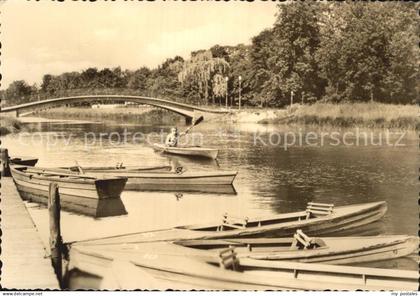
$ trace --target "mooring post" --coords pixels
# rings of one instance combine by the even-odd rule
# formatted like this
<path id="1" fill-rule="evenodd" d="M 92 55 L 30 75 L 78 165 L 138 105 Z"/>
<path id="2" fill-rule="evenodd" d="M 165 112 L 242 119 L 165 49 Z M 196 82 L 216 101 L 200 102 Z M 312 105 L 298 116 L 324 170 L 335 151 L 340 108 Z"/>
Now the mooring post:
<path id="1" fill-rule="evenodd" d="M 51 258 L 53 267 L 61 287 L 63 274 L 62 269 L 62 257 L 63 243 L 61 235 L 60 222 L 60 210 L 61 208 L 60 203 L 59 188 L 57 183 L 50 183 L 49 188 L 48 209 L 49 213 L 50 235 L 50 241 Z"/>
<path id="2" fill-rule="evenodd" d="M 0 158 L 1 164 L 1 176 L 6 177 L 10 176 L 11 175 L 10 173 L 9 160 L 8 149 L 2 148 L 1 149 L 1 160 Z"/>

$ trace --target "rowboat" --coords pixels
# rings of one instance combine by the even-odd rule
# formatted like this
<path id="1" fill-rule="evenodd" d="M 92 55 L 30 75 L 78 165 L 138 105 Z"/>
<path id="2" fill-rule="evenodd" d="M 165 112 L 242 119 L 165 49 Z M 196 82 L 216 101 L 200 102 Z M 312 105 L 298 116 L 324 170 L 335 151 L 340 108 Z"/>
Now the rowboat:
<path id="1" fill-rule="evenodd" d="M 94 239 L 79 243 L 95 245 L 115 243 L 132 243 L 162 241 L 172 241 L 186 239 L 207 239 L 265 237 L 269 236 L 274 237 L 291 237 L 299 229 L 308 235 L 312 235 L 317 236 L 335 233 L 365 225 L 378 220 L 384 215 L 387 209 L 387 202 L 374 202 L 370 203 L 334 207 L 332 204 L 310 203 L 305 211 L 273 215 L 269 217 L 251 218 L 236 218 L 225 214 L 221 220 L 206 224 L 179 226 L 175 228 L 125 234 L 109 237 Z"/>
<path id="2" fill-rule="evenodd" d="M 38 161 L 38 158 L 19 157 L 18 157 L 12 157 L 14 158 L 9 158 L 9 163 L 12 164 L 18 165 L 31 166 L 35 166 Z"/>
<path id="3" fill-rule="evenodd" d="M 160 290 L 173 289 L 232 290 L 282 290 L 286 289 L 309 290 L 413 290 L 418 288 L 418 271 L 395 270 L 361 267 L 339 266 L 311 263 L 304 263 L 285 261 L 258 260 L 247 258 L 238 258 L 233 248 L 223 249 L 217 257 L 213 256 L 206 258 L 194 256 L 194 251 L 185 252 L 185 247 L 160 242 L 135 245 L 109 245 L 99 246 L 71 245 L 69 255 L 69 261 L 67 266 L 68 278 L 72 278 L 74 271 L 82 271 L 100 278 L 97 289 L 156 289 Z M 69 288 L 76 289 L 82 287 L 74 285 Z"/>
<path id="4" fill-rule="evenodd" d="M 115 177 L 111 178 L 99 178 L 82 175 L 68 174 L 52 171 L 46 171 L 40 172 L 39 170 L 24 166 L 11 166 L 11 173 L 17 188 L 22 198 L 31 201 L 47 204 L 49 192 L 49 184 L 53 182 L 57 184 L 63 209 L 65 209 L 69 203 L 83 206 L 93 200 L 119 198 L 127 180 L 126 178 Z"/>
<path id="5" fill-rule="evenodd" d="M 156 143 L 154 144 L 153 145 L 153 149 L 158 152 L 179 155 L 193 157 L 202 157 L 207 158 L 216 159 L 218 155 L 218 149 L 209 148 L 205 148 L 196 146 L 185 146 L 169 147 L 165 145 Z"/>
<path id="6" fill-rule="evenodd" d="M 114 166 L 99 166 L 91 167 L 87 166 L 87 167 L 83 166 L 83 167 L 78 166 L 66 167 L 61 167 L 58 169 L 70 170 L 76 172 L 80 172 L 80 170 L 87 173 L 91 172 L 102 173 L 106 173 L 113 172 L 117 173 L 130 172 L 167 172 L 171 171 L 172 167 L 167 165 L 153 166 L 127 166 L 118 165 Z"/>
<path id="7" fill-rule="evenodd" d="M 102 167 L 71 167 L 69 168 L 36 168 L 34 169 L 40 172 L 49 171 L 57 171 L 67 173 L 81 173 L 103 178 L 108 177 L 122 177 L 128 179 L 125 189 L 128 190 L 164 190 L 176 186 L 185 186 L 187 190 L 189 186 L 202 186 L 225 185 L 232 185 L 237 173 L 236 171 L 210 171 L 192 172 L 180 170 L 176 172 L 166 170 L 167 167 L 153 168 L 149 169 L 141 168 L 142 169 L 129 167 L 125 168 L 112 168 L 106 169 Z"/>
<path id="8" fill-rule="evenodd" d="M 174 241 L 175 244 L 186 247 L 189 249 L 210 251 L 214 253 L 218 253 L 227 248 L 234 247 L 238 258 L 249 258 L 261 260 L 284 260 L 311 263 L 344 264 L 350 264 L 393 259 L 410 255 L 417 250 L 419 243 L 418 237 L 402 235 L 380 236 L 354 237 L 328 237 L 310 238 L 300 231 L 297 231 L 293 238 L 268 238 L 246 239 L 196 240 L 188 240 Z"/>
<path id="9" fill-rule="evenodd" d="M 117 170 L 105 172 L 87 171 L 85 170 L 86 173 L 100 176 L 121 176 L 128 179 L 126 189 L 137 190 L 141 190 L 145 188 L 149 190 L 160 190 L 166 185 L 186 185 L 187 187 L 190 185 L 231 185 L 236 177 L 237 173 L 236 171 L 214 171 L 190 172 L 188 171 L 180 173 L 172 172 L 149 172 L 145 173 L 141 172 L 134 172 Z"/>

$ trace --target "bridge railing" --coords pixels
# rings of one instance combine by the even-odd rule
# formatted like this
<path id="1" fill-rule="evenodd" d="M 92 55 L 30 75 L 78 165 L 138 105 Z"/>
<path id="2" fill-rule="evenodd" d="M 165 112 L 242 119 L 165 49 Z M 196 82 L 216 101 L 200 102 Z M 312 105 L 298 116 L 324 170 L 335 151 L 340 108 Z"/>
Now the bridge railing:
<path id="1" fill-rule="evenodd" d="M 6 96 L 2 99 L 2 103 L 1 107 L 8 107 L 37 101 L 42 100 L 66 97 L 81 96 L 89 94 L 90 95 L 129 95 L 136 96 L 153 97 L 157 97 L 164 98 L 171 101 L 199 106 L 205 106 L 205 104 L 200 104 L 200 102 L 194 101 L 179 97 L 169 93 L 167 94 L 155 93 L 148 91 L 143 91 L 134 89 L 124 88 L 106 88 L 102 89 L 90 88 L 83 88 L 79 89 L 73 89 L 59 90 L 53 93 L 54 94 L 43 92 L 41 91 L 28 96 L 20 97 L 19 99 L 15 98 L 9 100 Z"/>

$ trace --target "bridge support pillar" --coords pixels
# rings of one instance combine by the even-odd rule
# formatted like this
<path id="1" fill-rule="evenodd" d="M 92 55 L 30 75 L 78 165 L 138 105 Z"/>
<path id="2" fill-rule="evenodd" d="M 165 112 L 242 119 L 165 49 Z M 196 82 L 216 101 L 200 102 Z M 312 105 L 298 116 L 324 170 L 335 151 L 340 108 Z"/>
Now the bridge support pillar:
<path id="1" fill-rule="evenodd" d="M 15 113 L 15 117 L 19 117 L 20 113 L 19 110 L 16 110 Z"/>
<path id="2" fill-rule="evenodd" d="M 191 117 L 185 117 L 185 121 L 186 125 L 192 125 L 193 118 Z"/>

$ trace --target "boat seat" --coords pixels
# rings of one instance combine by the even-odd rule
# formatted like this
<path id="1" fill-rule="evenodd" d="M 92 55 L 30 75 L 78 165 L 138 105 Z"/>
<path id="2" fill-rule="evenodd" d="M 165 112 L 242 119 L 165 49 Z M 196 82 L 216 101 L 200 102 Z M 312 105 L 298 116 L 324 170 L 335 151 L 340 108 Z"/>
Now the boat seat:
<path id="1" fill-rule="evenodd" d="M 323 216 L 329 215 L 333 212 L 334 204 L 317 203 L 309 202 L 306 209 L 306 219 L 308 219 L 312 217 Z"/>
<path id="2" fill-rule="evenodd" d="M 219 252 L 219 264 L 220 268 L 225 269 L 237 270 L 237 269 L 239 265 L 239 260 L 238 260 L 236 255 L 235 248 L 231 246 L 228 248 L 224 249 Z"/>
<path id="3" fill-rule="evenodd" d="M 304 234 L 302 230 L 298 229 L 294 235 L 291 247 L 291 249 L 302 249 L 300 248 L 306 249 L 310 249 L 315 247 L 318 245 L 316 241 L 316 240 L 313 239 Z"/>
<path id="4" fill-rule="evenodd" d="M 243 229 L 245 229 L 248 223 L 248 217 L 243 218 L 239 217 L 235 217 L 229 216 L 226 212 L 223 216 L 222 226 L 218 227 L 219 232 L 220 231 L 222 231 L 226 228 Z"/>

